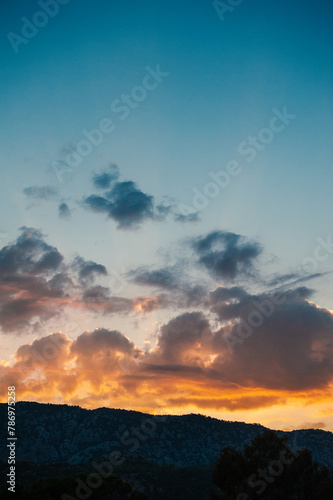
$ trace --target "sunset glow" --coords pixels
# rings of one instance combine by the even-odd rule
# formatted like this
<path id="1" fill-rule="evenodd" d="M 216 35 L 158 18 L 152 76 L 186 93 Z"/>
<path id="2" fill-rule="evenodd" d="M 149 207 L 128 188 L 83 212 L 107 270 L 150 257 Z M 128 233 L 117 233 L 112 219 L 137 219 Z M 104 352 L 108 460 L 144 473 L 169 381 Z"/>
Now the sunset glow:
<path id="1" fill-rule="evenodd" d="M 57 2 L 58 13 L 23 42 L 24 20 L 43 19 L 38 2 L 5 2 L 2 66 L 6 76 L 0 81 L 2 127 L 0 219 L 0 401 L 7 402 L 8 386 L 15 386 L 17 400 L 76 405 L 91 409 L 102 407 L 128 409 L 155 414 L 200 413 L 222 419 L 259 423 L 275 429 L 300 429 L 313 426 L 333 432 L 333 287 L 332 187 L 333 69 L 331 62 L 331 4 L 317 6 L 299 2 L 232 2 L 222 16 L 215 2 L 116 2 Z"/>

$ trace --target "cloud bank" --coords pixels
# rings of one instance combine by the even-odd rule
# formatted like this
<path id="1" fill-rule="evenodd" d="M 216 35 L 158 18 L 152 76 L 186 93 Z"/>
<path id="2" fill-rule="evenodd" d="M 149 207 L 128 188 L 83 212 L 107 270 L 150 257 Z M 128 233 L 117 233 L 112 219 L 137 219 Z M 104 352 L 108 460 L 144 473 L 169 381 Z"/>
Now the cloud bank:
<path id="1" fill-rule="evenodd" d="M 12 363 L 1 361 L 0 372 L 3 382 L 9 380 L 19 387 L 22 399 L 62 402 L 90 407 L 107 405 L 148 411 L 152 408 L 186 408 L 239 410 L 261 408 L 284 404 L 291 396 L 303 402 L 311 393 L 316 401 L 330 397 L 333 380 L 333 313 L 311 301 L 314 291 L 305 286 L 286 286 L 277 290 L 249 291 L 248 286 L 257 276 L 257 261 L 263 250 L 259 244 L 232 233 L 217 231 L 188 240 L 183 258 L 188 260 L 186 266 L 178 262 L 156 268 L 144 266 L 130 271 L 127 276 L 137 286 L 143 287 L 148 293 L 130 297 L 114 295 L 110 287 L 101 282 L 109 277 L 106 266 L 77 256 L 70 262 L 35 229 L 23 227 L 19 238 L 0 250 L 0 326 L 2 333 L 19 334 L 31 328 L 45 327 L 50 317 L 57 321 L 62 310 L 81 310 L 95 314 L 102 325 L 104 316 L 128 313 L 148 315 L 155 311 L 164 309 L 170 318 L 161 326 L 154 347 L 138 347 L 126 336 L 126 332 L 102 327 L 81 333 L 76 339 L 71 339 L 62 331 L 36 338 L 31 344 L 23 344 L 16 352 Z M 205 281 L 205 276 L 214 276 L 213 280 Z M 242 279 L 242 284 L 230 283 Z"/>
<path id="2" fill-rule="evenodd" d="M 326 399 L 333 381 L 333 313 L 311 303 L 300 293 L 285 294 L 283 302 L 262 325 L 257 328 L 252 336 L 231 353 L 224 339 L 238 324 L 238 319 L 247 314 L 254 299 L 262 303 L 267 299 L 266 295 L 254 297 L 241 290 L 233 289 L 217 289 L 211 296 L 212 308 L 216 310 L 223 325 L 218 330 L 213 329 L 207 316 L 201 311 L 186 312 L 178 315 L 162 326 L 155 347 L 147 350 L 137 347 L 121 332 L 104 328 L 84 332 L 74 340 L 70 340 L 65 333 L 55 333 L 21 346 L 16 352 L 14 364 L 2 363 L 0 374 L 3 380 L 12 380 L 13 384 L 19 386 L 22 398 L 73 403 L 95 407 L 102 404 L 130 407 L 134 409 L 154 407 L 185 406 L 193 405 L 199 408 L 251 409 L 284 403 L 291 395 L 303 400 L 306 394 Z M 236 299 L 238 303 L 230 304 L 229 299 Z"/>

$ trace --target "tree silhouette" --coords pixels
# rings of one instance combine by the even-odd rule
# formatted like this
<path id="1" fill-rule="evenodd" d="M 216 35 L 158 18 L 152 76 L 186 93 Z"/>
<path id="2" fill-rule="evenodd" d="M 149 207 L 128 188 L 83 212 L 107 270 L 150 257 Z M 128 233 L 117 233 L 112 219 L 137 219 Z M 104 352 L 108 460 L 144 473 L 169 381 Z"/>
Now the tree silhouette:
<path id="1" fill-rule="evenodd" d="M 212 476 L 213 482 L 216 487 L 211 493 L 211 498 L 215 500 L 250 500 L 254 499 L 269 500 L 333 500 L 333 482 L 326 467 L 319 468 L 318 464 L 312 459 L 312 453 L 306 449 L 295 451 L 290 448 L 287 442 L 273 431 L 267 430 L 255 437 L 250 444 L 245 444 L 241 452 L 230 446 L 223 448 L 215 465 Z"/>
<path id="2" fill-rule="evenodd" d="M 0 488 L 0 493 L 1 499 L 5 500 L 15 498 L 15 500 L 76 500 L 80 498 L 85 498 L 91 500 L 149 500 L 149 496 L 137 491 L 133 491 L 132 486 L 115 476 L 111 476 L 103 480 L 102 484 L 97 488 L 89 493 L 77 495 L 77 480 L 85 481 L 87 477 L 84 473 L 76 476 L 60 477 L 42 479 L 32 484 L 30 488 L 26 489 L 21 485 L 18 484 L 14 495 L 5 487 Z"/>

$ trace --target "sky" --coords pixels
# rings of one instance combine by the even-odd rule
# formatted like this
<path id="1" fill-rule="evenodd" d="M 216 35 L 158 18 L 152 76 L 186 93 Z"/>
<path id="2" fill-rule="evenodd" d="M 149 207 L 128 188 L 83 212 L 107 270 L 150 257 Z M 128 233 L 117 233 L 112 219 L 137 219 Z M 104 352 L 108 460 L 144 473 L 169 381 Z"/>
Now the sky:
<path id="1" fill-rule="evenodd" d="M 332 298 L 333 236 L 329 218 L 332 211 L 332 129 L 333 123 L 332 2 L 259 0 L 178 2 L 54 0 L 33 2 L 3 0 L 0 7 L 1 25 L 0 216 L 0 359 L 1 401 L 6 401 L 7 386 L 15 385 L 18 400 L 74 404 L 90 409 L 104 406 L 165 414 L 201 413 L 226 420 L 254 421 L 275 429 L 320 428 L 333 431 L 333 302 Z"/>

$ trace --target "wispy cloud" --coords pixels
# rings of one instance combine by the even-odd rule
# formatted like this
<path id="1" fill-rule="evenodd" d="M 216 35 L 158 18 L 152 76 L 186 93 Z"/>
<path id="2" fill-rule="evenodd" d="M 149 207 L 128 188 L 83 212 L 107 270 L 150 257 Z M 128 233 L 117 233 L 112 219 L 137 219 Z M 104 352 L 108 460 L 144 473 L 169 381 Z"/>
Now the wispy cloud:
<path id="1" fill-rule="evenodd" d="M 23 189 L 23 193 L 30 199 L 37 200 L 43 200 L 45 201 L 57 199 L 58 195 L 58 190 L 51 186 L 30 186 L 32 187 L 27 187 Z"/>
<path id="2" fill-rule="evenodd" d="M 69 220 L 71 216 L 71 211 L 67 203 L 63 202 L 58 206 L 58 213 L 60 218 Z"/>

